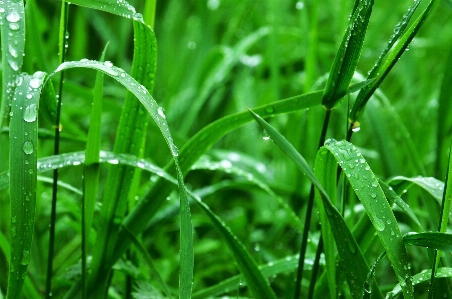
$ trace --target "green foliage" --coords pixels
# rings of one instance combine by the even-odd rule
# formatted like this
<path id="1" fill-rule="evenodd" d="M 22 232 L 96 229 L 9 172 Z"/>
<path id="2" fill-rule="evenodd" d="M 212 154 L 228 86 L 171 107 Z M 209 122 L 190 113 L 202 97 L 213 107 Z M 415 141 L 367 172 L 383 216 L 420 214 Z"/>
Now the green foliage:
<path id="1" fill-rule="evenodd" d="M 449 0 L 399 1 L 390 4 L 372 0 L 340 1 L 232 1 L 78 0 L 64 1 L 0 1 L 2 66 L 2 95 L 0 106 L 0 274 L 0 298 L 215 298 L 224 296 L 247 298 L 451 298 L 449 284 L 452 277 L 450 220 L 452 158 L 447 159 L 451 144 L 450 97 L 452 31 L 449 25 L 452 10 Z"/>

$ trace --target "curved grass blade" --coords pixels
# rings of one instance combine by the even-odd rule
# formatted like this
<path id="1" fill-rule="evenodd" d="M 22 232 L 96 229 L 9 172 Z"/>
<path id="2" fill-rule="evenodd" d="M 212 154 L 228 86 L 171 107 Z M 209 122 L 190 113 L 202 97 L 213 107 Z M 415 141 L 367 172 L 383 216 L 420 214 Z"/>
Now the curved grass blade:
<path id="1" fill-rule="evenodd" d="M 325 109 L 330 110 L 336 107 L 340 104 L 340 99 L 345 96 L 359 60 L 371 13 L 374 0 L 358 0 L 355 2 L 356 8 L 354 10 L 348 26 L 339 49 L 337 53 L 330 72 L 322 100 L 322 104 Z"/>
<path id="2" fill-rule="evenodd" d="M 351 143 L 344 141 L 338 141 L 331 139 L 325 143 L 325 147 L 332 153 L 344 172 L 351 185 L 364 207 L 372 223 L 376 230 L 381 242 L 387 253 L 398 279 L 402 286 L 405 298 L 413 298 L 412 277 L 408 266 L 409 262 L 408 258 L 399 227 L 390 206 L 387 201 L 383 192 L 378 183 L 378 180 L 370 169 L 362 155 Z"/>
<path id="3" fill-rule="evenodd" d="M 403 240 L 406 245 L 413 246 L 417 246 L 435 249 L 448 252 L 452 252 L 452 235 L 441 232 L 432 232 L 416 233 L 412 232 L 404 235 Z"/>
<path id="4" fill-rule="evenodd" d="M 327 193 L 321 184 L 317 179 L 314 173 L 305 160 L 289 142 L 279 133 L 259 116 L 250 110 L 251 113 L 262 128 L 266 130 L 270 137 L 275 143 L 297 166 L 310 180 L 320 193 L 321 198 L 332 230 L 341 259 L 347 266 L 342 269 L 346 274 L 352 297 L 360 296 L 369 268 L 365 259 L 354 237 L 341 214 L 332 203 Z M 321 148 L 318 153 L 319 157 L 319 163 L 324 163 L 329 162 L 322 158 L 329 152 L 326 148 Z"/>
<path id="5" fill-rule="evenodd" d="M 412 40 L 419 31 L 423 24 L 430 14 L 433 9 L 440 1 L 438 0 L 431 0 L 428 6 L 407 31 L 403 35 L 380 67 L 373 72 L 378 74 L 373 82 L 368 86 L 360 91 L 349 115 L 349 121 L 351 124 L 351 128 L 355 128 L 359 127 L 359 120 L 362 114 L 363 109 L 370 98 L 377 88 L 378 88 L 392 68 L 400 58 L 405 51 Z M 402 19 L 402 24 L 404 24 L 404 19 Z M 408 21 L 406 19 L 405 26 Z M 403 17 L 406 18 L 407 14 Z"/>
<path id="6" fill-rule="evenodd" d="M 275 299 L 277 298 L 270 286 L 268 281 L 261 272 L 249 253 L 244 246 L 216 214 L 214 214 L 206 204 L 198 197 L 193 194 L 193 197 L 210 219 L 217 230 L 221 235 L 227 244 L 246 283 L 251 294 L 255 298 L 271 298 Z"/>
<path id="7" fill-rule="evenodd" d="M 430 177 L 421 177 L 409 178 L 402 176 L 398 176 L 391 178 L 389 183 L 396 191 L 402 192 L 413 184 L 415 184 L 422 188 L 429 193 L 439 202 L 441 202 L 443 196 L 444 190 L 444 183 L 436 178 Z M 397 184 L 396 181 L 402 181 Z"/>
<path id="8" fill-rule="evenodd" d="M 222 294 L 233 291 L 242 286 L 246 285 L 246 281 L 243 281 L 241 274 L 232 277 L 212 286 L 199 291 L 193 294 L 192 299 L 197 299 L 208 298 L 221 295 Z M 264 277 L 269 278 L 275 275 L 283 273 L 289 273 L 295 271 L 297 267 L 298 263 L 297 256 L 289 256 L 284 259 L 272 262 L 265 265 L 258 266 L 259 271 L 261 272 Z"/>
<path id="9" fill-rule="evenodd" d="M 420 284 L 420 283 L 429 281 L 431 278 L 431 269 L 424 269 L 419 273 L 413 276 L 413 284 L 416 285 Z M 444 267 L 437 269 L 436 276 L 438 278 L 451 278 L 452 276 L 452 268 Z M 402 291 L 402 288 L 400 284 L 397 284 L 393 289 L 392 291 L 388 292 L 385 298 L 385 299 L 389 299 L 396 298 L 398 294 Z"/>
<path id="10" fill-rule="evenodd" d="M 37 167 L 37 113 L 39 105 L 39 97 L 45 73 L 41 72 L 37 72 L 33 76 L 25 75 L 19 76 L 16 91 L 11 109 L 10 136 L 10 165 L 15 165 L 10 171 L 11 224 L 11 247 L 10 270 L 8 280 L 7 299 L 19 298 L 27 271 L 30 255 L 33 234 L 36 199 Z"/>
<path id="11" fill-rule="evenodd" d="M 14 90 L 18 84 L 20 69 L 22 68 L 25 42 L 25 28 L 24 5 L 23 0 L 14 0 L 10 1 L 2 1 L 0 4 L 1 12 L 0 10 L 1 26 L 1 41 L 2 63 L 2 96 L 0 106 L 0 129 L 6 121 L 14 94 Z"/>

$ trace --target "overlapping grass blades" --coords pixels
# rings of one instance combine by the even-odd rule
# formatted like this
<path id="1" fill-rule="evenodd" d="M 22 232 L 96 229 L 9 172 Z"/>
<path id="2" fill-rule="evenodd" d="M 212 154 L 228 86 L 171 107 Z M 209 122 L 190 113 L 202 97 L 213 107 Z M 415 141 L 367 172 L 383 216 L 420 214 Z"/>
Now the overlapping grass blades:
<path id="1" fill-rule="evenodd" d="M 405 298 L 413 298 L 412 276 L 410 272 L 411 266 L 406 253 L 399 227 L 383 192 L 379 186 L 378 181 L 370 169 L 362 155 L 354 146 L 345 141 L 336 141 L 331 139 L 326 142 L 325 147 L 331 152 L 346 175 L 354 190 L 364 207 L 381 240 L 404 292 Z M 353 284 L 361 276 L 358 271 L 362 268 L 367 275 L 369 269 L 364 259 L 360 253 L 359 247 L 344 221 L 342 225 L 335 223 L 332 227 L 339 253 L 347 264 L 361 261 L 361 265 L 348 272 L 348 280 L 352 295 L 360 293 L 366 277 L 362 277 L 363 283 Z M 326 192 L 304 159 L 283 136 L 257 115 L 253 114 L 257 121 L 268 133 L 274 142 L 290 157 L 312 182 L 320 192 L 330 222 L 334 219 L 343 219 L 339 212 L 332 205 Z M 341 231 L 336 231 L 337 227 L 341 227 Z"/>
<path id="2" fill-rule="evenodd" d="M 374 0 L 356 0 L 354 9 L 340 47 L 337 53 L 330 72 L 323 96 L 322 103 L 325 109 L 330 110 L 336 107 L 340 104 L 340 99 L 345 96 L 359 60 L 371 13 Z"/>
<path id="3" fill-rule="evenodd" d="M 386 77 L 392 68 L 400 58 L 420 29 L 434 8 L 440 1 L 436 0 L 432 0 L 423 12 L 405 32 L 404 31 L 420 1 L 415 1 L 410 7 L 407 13 L 403 17 L 401 21 L 396 25 L 394 34 L 390 39 L 376 63 L 375 66 L 369 74 L 369 78 L 376 78 L 373 82 L 359 93 L 351 111 L 349 117 L 350 126 L 349 135 L 351 135 L 352 128 L 359 128 L 359 120 L 363 110 L 367 102 Z M 397 44 L 393 47 L 392 51 L 388 52 L 397 40 L 398 40 Z"/>
<path id="4" fill-rule="evenodd" d="M 17 84 L 18 76 L 22 67 L 25 43 L 25 29 L 24 4 L 22 0 L 15 0 L 11 1 L 4 1 L 0 3 L 1 10 L 0 15 L 2 19 L 1 30 L 2 69 L 2 97 L 0 105 L 0 127 L 2 127 L 8 117 L 9 107 L 12 101 L 14 95 L 14 91 Z"/>
<path id="5" fill-rule="evenodd" d="M 11 225 L 11 254 L 9 270 L 7 298 L 19 298 L 24 280 L 27 274 L 27 269 L 30 259 L 35 216 L 37 172 L 37 113 L 39 105 L 39 97 L 45 73 L 41 72 L 37 72 L 33 76 L 25 75 L 20 75 L 17 79 L 17 85 L 13 103 L 11 107 L 10 136 L 10 165 L 15 165 L 10 170 Z"/>

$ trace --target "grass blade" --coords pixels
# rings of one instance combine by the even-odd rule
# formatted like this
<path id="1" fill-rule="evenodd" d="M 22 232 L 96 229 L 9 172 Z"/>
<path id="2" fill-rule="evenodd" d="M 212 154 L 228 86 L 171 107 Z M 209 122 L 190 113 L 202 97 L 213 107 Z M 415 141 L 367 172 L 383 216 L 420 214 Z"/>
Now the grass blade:
<path id="1" fill-rule="evenodd" d="M 104 11 L 121 16 L 127 18 L 132 18 L 137 13 L 134 7 L 130 5 L 127 1 L 123 0 L 119 1 L 115 0 L 81 0 L 69 1 L 65 0 L 65 2 L 70 2 L 70 3 L 90 8 Z"/>
<path id="2" fill-rule="evenodd" d="M 330 140 L 326 142 L 325 147 L 330 150 L 346 175 L 350 183 L 365 209 L 385 249 L 400 283 L 403 288 L 403 293 L 406 298 L 413 298 L 412 278 L 409 265 L 410 265 L 403 242 L 402 236 L 396 219 L 375 176 L 368 165 L 362 155 L 352 144 L 345 141 L 340 141 Z"/>
<path id="3" fill-rule="evenodd" d="M 340 104 L 339 100 L 346 95 L 348 88 L 359 60 L 371 13 L 374 0 L 357 0 L 355 3 L 355 8 L 339 49 L 337 53 L 330 72 L 322 101 L 322 104 L 325 109 L 330 110 L 336 107 Z"/>
<path id="4" fill-rule="evenodd" d="M 331 226 L 341 259 L 347 266 L 342 269 L 346 273 L 349 286 L 353 297 L 357 296 L 361 293 L 369 268 L 354 237 L 341 214 L 332 203 L 327 193 L 321 184 L 317 179 L 314 173 L 305 160 L 287 140 L 271 126 L 255 113 L 250 111 L 261 127 L 266 130 L 270 137 L 275 143 L 297 166 L 310 180 L 318 190 L 322 199 L 323 204 Z M 320 163 L 328 162 L 321 158 L 328 153 L 326 148 L 321 148 L 319 154 Z"/>
<path id="5" fill-rule="evenodd" d="M 12 1 L 3 1 L 0 5 L 1 11 L 0 16 L 2 20 L 1 27 L 2 73 L 2 97 L 0 105 L 0 129 L 5 124 L 14 94 L 14 90 L 18 82 L 20 70 L 22 68 L 25 42 L 25 28 L 24 5 L 23 0 L 14 0 Z"/>
<path id="6" fill-rule="evenodd" d="M 443 251 L 450 252 L 452 251 L 452 235 L 441 232 L 426 232 L 422 233 L 409 233 L 403 236 L 403 240 L 406 245 L 411 246 L 418 246 L 422 247 L 431 248 Z"/>
<path id="7" fill-rule="evenodd" d="M 436 0 L 431 0 L 428 6 L 412 25 L 403 35 L 390 53 L 387 58 L 381 66 L 373 72 L 378 74 L 373 82 L 359 93 L 351 111 L 349 115 L 349 121 L 351 124 L 350 129 L 359 127 L 359 120 L 363 110 L 367 102 L 375 91 L 378 88 L 392 68 L 397 62 L 405 51 L 412 40 L 419 31 L 423 24 L 430 14 L 433 9 L 440 1 Z"/>
<path id="8" fill-rule="evenodd" d="M 18 81 L 15 95 L 15 99 L 11 108 L 10 139 L 10 165 L 15 165 L 10 171 L 11 224 L 11 247 L 10 270 L 8 282 L 7 298 L 19 298 L 26 274 L 29 261 L 33 234 L 36 199 L 37 167 L 37 113 L 39 105 L 39 97 L 45 73 L 38 72 L 31 76 L 26 75 L 18 77 Z"/>

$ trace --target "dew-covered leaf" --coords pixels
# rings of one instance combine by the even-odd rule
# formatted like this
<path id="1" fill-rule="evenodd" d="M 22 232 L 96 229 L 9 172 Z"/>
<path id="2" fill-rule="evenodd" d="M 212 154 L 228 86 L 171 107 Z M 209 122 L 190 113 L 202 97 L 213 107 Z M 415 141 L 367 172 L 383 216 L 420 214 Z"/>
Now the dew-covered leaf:
<path id="1" fill-rule="evenodd" d="M 448 252 L 452 252 L 452 235 L 440 232 L 424 232 L 422 233 L 409 233 L 403 236 L 403 240 L 406 245 L 417 246 L 435 249 Z"/>

